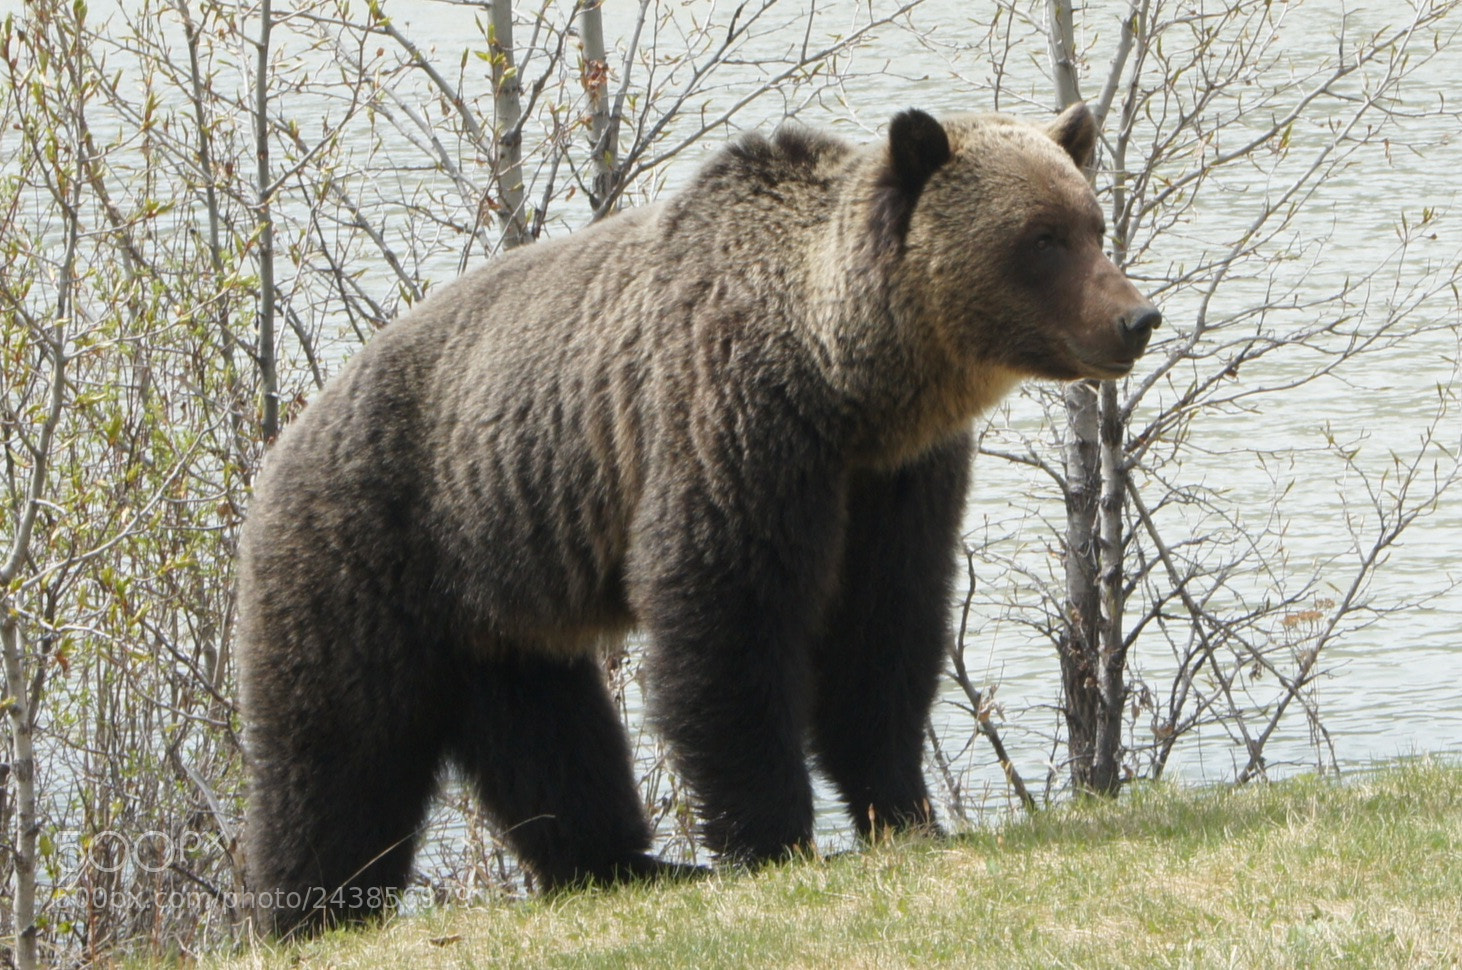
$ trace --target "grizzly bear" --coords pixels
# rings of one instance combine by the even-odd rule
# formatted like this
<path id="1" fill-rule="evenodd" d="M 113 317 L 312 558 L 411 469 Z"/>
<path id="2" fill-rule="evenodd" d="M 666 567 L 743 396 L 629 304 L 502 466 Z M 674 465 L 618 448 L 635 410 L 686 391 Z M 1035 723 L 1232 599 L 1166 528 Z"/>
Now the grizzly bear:
<path id="1" fill-rule="evenodd" d="M 1084 175 L 1098 135 L 1090 111 L 1077 104 L 1044 129 L 999 116 L 896 115 L 883 142 L 865 147 L 800 129 L 743 137 L 720 151 L 670 200 L 617 214 L 568 237 L 518 249 L 445 287 L 374 337 L 288 427 L 265 461 L 241 544 L 240 647 L 251 786 L 248 858 L 260 913 L 275 933 L 359 918 L 389 904 L 408 878 L 415 838 L 444 765 L 458 769 L 539 888 L 640 877 L 673 868 L 655 858 L 623 728 L 602 677 L 602 653 L 634 628 L 647 634 L 648 710 L 692 796 L 705 844 L 720 861 L 757 864 L 809 844 L 814 831 L 809 759 L 832 782 L 860 833 L 934 826 L 922 771 L 923 731 L 949 639 L 952 574 L 971 457 L 971 423 L 1025 375 L 1065 380 L 1127 375 L 1161 317 L 1103 252 L 1104 216 Z"/>

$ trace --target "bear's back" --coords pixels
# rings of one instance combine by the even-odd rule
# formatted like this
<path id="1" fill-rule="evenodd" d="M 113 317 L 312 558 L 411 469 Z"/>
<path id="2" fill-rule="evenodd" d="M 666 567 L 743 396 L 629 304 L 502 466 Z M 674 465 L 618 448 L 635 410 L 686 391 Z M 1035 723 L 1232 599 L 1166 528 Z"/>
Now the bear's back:
<path id="1" fill-rule="evenodd" d="M 663 203 L 622 212 L 572 235 L 515 250 L 445 286 L 373 338 L 289 427 L 267 462 L 250 519 L 256 531 L 267 520 L 274 552 L 303 557 L 324 542 L 373 585 L 392 582 L 425 600 L 445 594 L 458 622 L 486 624 L 496 636 L 541 629 L 550 620 L 568 630 L 625 618 L 623 567 L 637 508 L 656 453 L 684 452 L 696 411 L 724 407 L 728 383 L 743 380 L 808 384 L 798 336 L 812 236 L 823 230 L 851 149 L 836 140 L 795 131 L 745 138 L 719 151 L 685 190 Z"/>

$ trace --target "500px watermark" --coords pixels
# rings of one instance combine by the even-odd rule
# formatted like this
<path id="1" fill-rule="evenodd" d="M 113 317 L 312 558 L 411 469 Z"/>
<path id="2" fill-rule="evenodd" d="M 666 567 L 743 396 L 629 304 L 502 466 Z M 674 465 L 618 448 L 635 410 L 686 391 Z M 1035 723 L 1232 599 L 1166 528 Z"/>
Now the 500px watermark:
<path id="1" fill-rule="evenodd" d="M 218 894 L 200 889 L 150 890 L 76 885 L 58 889 L 58 896 L 66 905 L 92 912 L 107 910 L 120 914 L 134 914 L 151 909 L 162 912 L 202 912 L 220 905 L 235 908 L 234 892 Z"/>
<path id="2" fill-rule="evenodd" d="M 107 909 L 123 913 L 135 913 L 150 908 L 178 912 L 197 912 L 219 905 L 235 910 L 246 911 L 257 908 L 305 911 L 325 908 L 336 909 L 375 910 L 385 908 L 401 908 L 401 893 L 394 889 L 379 887 L 345 887 L 334 889 L 314 887 L 299 891 L 225 891 L 216 893 L 197 889 L 162 890 L 114 889 L 78 885 L 64 889 L 62 894 L 69 902 L 92 911 Z"/>
<path id="3" fill-rule="evenodd" d="M 110 829 L 91 834 L 71 833 L 57 833 L 51 840 L 53 864 L 62 871 L 80 873 L 88 870 L 105 873 L 115 873 L 133 869 L 146 873 L 159 873 L 173 869 L 199 857 L 223 854 L 225 850 L 218 834 L 187 831 L 172 833 L 156 829 L 128 835 Z"/>
<path id="4" fill-rule="evenodd" d="M 74 831 L 51 832 L 43 841 L 43 852 L 57 884 L 54 890 L 71 905 L 91 910 L 135 912 L 145 909 L 200 912 L 221 905 L 240 912 L 256 909 L 306 911 L 319 908 L 357 910 L 400 909 L 436 899 L 453 898 L 462 903 L 474 902 L 481 893 L 471 887 L 452 884 L 396 888 L 371 886 L 309 887 L 296 890 L 243 890 L 207 887 L 195 872 L 206 873 L 229 855 L 218 833 L 152 830 L 131 834 L 110 830 L 88 833 Z M 190 883 L 177 885 L 180 876 Z"/>
<path id="5" fill-rule="evenodd" d="M 483 901 L 482 893 L 466 886 L 440 887 L 432 891 L 420 886 L 400 890 L 389 887 L 310 887 L 302 890 L 212 891 L 199 888 L 163 889 L 111 888 L 79 884 L 57 889 L 62 909 L 81 910 L 93 913 L 104 910 L 125 916 L 144 912 L 205 914 L 223 908 L 236 914 L 263 910 L 306 912 L 314 910 L 353 910 L 362 912 L 389 909 L 410 912 L 433 902 L 452 901 L 462 905 Z"/>

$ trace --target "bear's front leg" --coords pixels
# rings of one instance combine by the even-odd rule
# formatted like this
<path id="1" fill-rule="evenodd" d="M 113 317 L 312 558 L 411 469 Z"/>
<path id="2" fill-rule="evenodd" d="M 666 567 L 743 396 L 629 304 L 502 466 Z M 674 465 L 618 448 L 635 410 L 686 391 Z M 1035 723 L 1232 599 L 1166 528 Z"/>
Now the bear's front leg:
<path id="1" fill-rule="evenodd" d="M 811 708 L 811 648 L 830 590 L 842 530 L 843 484 L 839 475 L 821 470 L 794 449 L 782 463 L 741 461 L 734 477 L 667 481 L 648 496 L 631 559 L 632 600 L 651 637 L 650 712 L 669 744 L 673 765 L 688 783 L 702 823 L 703 841 L 721 860 L 747 864 L 779 859 L 812 840 L 813 804 L 805 744 Z"/>
<path id="2" fill-rule="evenodd" d="M 972 444 L 967 433 L 935 449 L 915 462 L 895 471 L 863 471 L 850 480 L 846 532 L 837 593 L 814 655 L 815 700 L 811 736 L 818 763 L 839 788 L 850 816 L 865 837 L 887 829 L 934 828 L 922 766 L 924 730 L 951 637 L 950 605 L 961 519 L 969 476 Z"/>

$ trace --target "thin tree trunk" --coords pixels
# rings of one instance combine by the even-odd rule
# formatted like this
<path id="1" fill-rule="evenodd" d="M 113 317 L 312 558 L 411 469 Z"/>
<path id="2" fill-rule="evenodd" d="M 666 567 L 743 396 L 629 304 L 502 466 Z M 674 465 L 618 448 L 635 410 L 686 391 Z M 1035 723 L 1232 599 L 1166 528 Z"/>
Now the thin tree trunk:
<path id="1" fill-rule="evenodd" d="M 494 176 L 499 196 L 497 211 L 503 227 L 503 244 L 508 250 L 530 241 L 524 205 L 525 196 L 521 160 L 521 84 L 515 65 L 511 3 L 506 0 L 493 0 L 491 7 L 491 60 L 495 99 L 495 138 L 496 152 Z"/>
<path id="2" fill-rule="evenodd" d="M 17 832 L 12 854 L 14 874 L 13 913 L 15 932 L 15 958 L 17 970 L 34 970 L 37 966 L 36 886 L 35 877 L 38 838 L 37 801 L 34 782 L 35 760 L 32 731 L 33 723 L 26 684 L 20 632 L 16 621 L 8 616 L 0 620 L 0 639 L 7 686 L 5 701 L 12 724 L 13 759 L 10 770 L 15 780 Z"/>
<path id="3" fill-rule="evenodd" d="M 83 179 L 78 176 L 70 180 L 70 198 L 57 198 L 64 210 L 67 235 L 60 271 L 54 322 L 43 338 L 51 356 L 52 371 L 48 408 L 36 445 L 25 501 L 15 525 L 12 544 L 0 566 L 0 644 L 6 681 L 4 704 L 12 721 L 13 755 L 11 770 L 16 783 L 16 835 L 12 852 L 15 882 L 12 901 L 16 968 L 32 970 L 37 966 L 36 886 L 35 877 L 39 832 L 33 736 L 36 709 L 42 695 L 28 690 L 19 617 L 10 600 L 16 580 L 30 557 L 30 544 L 44 499 L 55 432 L 67 403 L 66 388 L 67 377 L 66 326 L 75 311 L 73 295 L 80 230 L 78 210 Z"/>
<path id="4" fill-rule="evenodd" d="M 1124 425 L 1113 381 L 1098 385 L 1086 381 L 1068 386 L 1064 395 L 1067 418 L 1066 476 L 1066 627 L 1060 645 L 1071 779 L 1078 792 L 1114 795 L 1121 785 L 1122 709 L 1125 692 L 1125 648 L 1123 638 L 1123 504 L 1125 496 Z M 1049 50 L 1059 109 L 1081 100 L 1071 0 L 1048 0 Z"/>
<path id="5" fill-rule="evenodd" d="M 267 110 L 270 42 L 273 23 L 271 0 L 261 0 L 260 15 L 261 21 L 255 75 L 255 134 L 258 196 L 257 203 L 260 291 L 258 331 L 258 359 L 262 388 L 262 437 L 267 442 L 272 442 L 279 432 L 279 402 L 275 324 L 274 236 L 271 209 L 271 184 Z"/>
<path id="6" fill-rule="evenodd" d="M 1100 703 L 1099 691 L 1101 611 L 1098 577 L 1100 559 L 1097 520 L 1101 493 L 1098 395 L 1094 383 L 1082 381 L 1068 385 L 1063 395 L 1067 417 L 1065 460 L 1066 531 L 1064 544 L 1066 593 L 1065 628 L 1059 645 L 1071 780 L 1078 791 L 1096 791 L 1091 773 L 1095 761 Z"/>
<path id="7" fill-rule="evenodd" d="M 1074 28 L 1071 0 L 1048 0 L 1048 47 L 1055 85 L 1058 106 L 1063 109 L 1081 99 L 1075 57 Z"/>
<path id="8" fill-rule="evenodd" d="M 193 19 L 187 0 L 173 0 L 182 22 L 188 55 L 188 81 L 194 121 L 198 129 L 197 161 L 201 172 L 207 218 L 209 266 L 215 286 L 222 286 L 226 275 L 222 252 L 222 222 L 208 113 L 208 93 L 205 86 L 200 57 L 200 27 Z M 247 396 L 242 388 L 234 354 L 234 335 L 228 300 L 220 298 L 217 302 L 217 326 L 219 353 L 223 364 L 229 423 L 235 461 L 240 472 L 247 477 L 251 471 L 244 429 Z"/>
<path id="9" fill-rule="evenodd" d="M 0 764 L 0 833 L 7 833 L 11 832 L 12 816 L 11 802 L 9 798 L 11 765 L 7 762 Z M 13 938 L 15 922 L 13 893 L 0 893 L 0 939 Z M 0 846 L 0 872 L 8 871 L 13 864 L 11 860 L 13 848 L 8 839 Z M 0 665 L 4 665 L 3 648 L 0 648 Z"/>
<path id="10" fill-rule="evenodd" d="M 1125 608 L 1124 577 L 1126 467 L 1124 449 L 1125 427 L 1119 405 L 1116 382 L 1103 381 L 1099 394 L 1101 499 L 1099 505 L 1100 533 L 1098 583 L 1102 613 L 1097 658 L 1098 709 L 1089 790 L 1103 794 L 1115 794 L 1121 786 L 1122 715 L 1126 691 L 1125 682 L 1126 652 L 1123 621 Z"/>
<path id="11" fill-rule="evenodd" d="M 591 204 L 597 216 L 613 210 L 600 211 L 606 201 L 614 197 L 618 133 L 617 119 L 611 118 L 608 87 L 609 71 L 603 35 L 602 16 L 602 0 L 584 0 L 579 12 L 579 29 L 583 55 L 582 78 L 589 104 L 589 132 L 594 175 L 590 196 Z"/>

